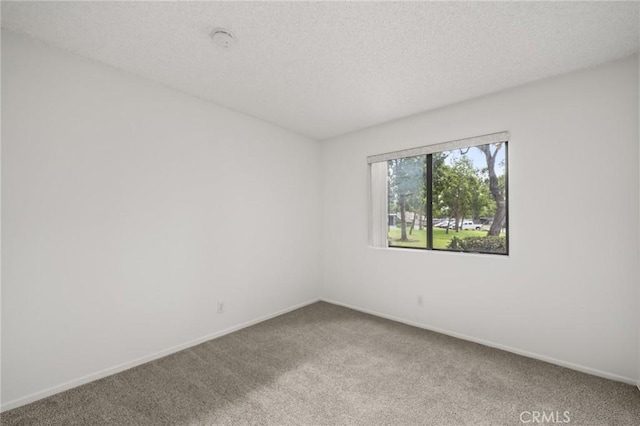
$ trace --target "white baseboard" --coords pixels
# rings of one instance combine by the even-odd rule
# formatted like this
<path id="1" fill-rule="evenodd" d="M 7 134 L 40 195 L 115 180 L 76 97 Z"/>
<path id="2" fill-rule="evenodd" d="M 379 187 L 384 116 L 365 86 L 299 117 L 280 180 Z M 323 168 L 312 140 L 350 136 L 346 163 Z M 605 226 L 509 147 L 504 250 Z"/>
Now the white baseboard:
<path id="1" fill-rule="evenodd" d="M 149 355 L 102 370 L 38 392 L 8 402 L 0 406 L 0 412 L 2 412 L 28 404 L 44 398 L 85 384 L 129 369 L 183 350 L 256 324 L 306 306 L 319 301 L 321 299 L 317 298 L 287 308 L 259 318 L 212 333 L 207 335 L 154 353 Z"/>
<path id="2" fill-rule="evenodd" d="M 596 376 L 605 378 L 633 385 L 637 385 L 640 390 L 640 382 L 630 378 L 599 370 L 569 362 L 508 346 L 485 340 L 446 330 L 409 320 L 385 314 L 326 298 L 320 298 L 321 301 L 341 306 L 358 311 L 413 326 L 469 341 L 531 358 L 543 361 Z"/>

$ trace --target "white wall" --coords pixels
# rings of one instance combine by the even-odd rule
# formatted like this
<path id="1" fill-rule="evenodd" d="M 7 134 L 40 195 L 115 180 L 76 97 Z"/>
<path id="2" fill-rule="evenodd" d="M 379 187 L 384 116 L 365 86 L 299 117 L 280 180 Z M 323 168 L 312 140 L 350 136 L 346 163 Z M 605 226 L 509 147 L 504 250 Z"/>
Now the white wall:
<path id="1" fill-rule="evenodd" d="M 443 331 L 631 383 L 638 379 L 639 245 L 638 56 L 603 66 L 546 80 L 329 140 L 322 144 L 323 169 L 324 257 L 322 298 Z M 366 156 L 505 130 L 510 131 L 509 161 L 510 256 L 498 256 L 367 248 L 367 173 Z M 424 307 L 417 307 L 416 295 L 424 295 Z"/>
<path id="2" fill-rule="evenodd" d="M 274 126 L 163 87 L 153 83 L 3 31 L 2 38 L 2 214 L 3 225 L 2 290 L 2 405 L 7 409 L 128 366 L 197 340 L 316 299 L 319 293 L 320 219 L 320 172 L 318 143 Z M 226 302 L 226 314 L 216 314 L 216 302 Z"/>

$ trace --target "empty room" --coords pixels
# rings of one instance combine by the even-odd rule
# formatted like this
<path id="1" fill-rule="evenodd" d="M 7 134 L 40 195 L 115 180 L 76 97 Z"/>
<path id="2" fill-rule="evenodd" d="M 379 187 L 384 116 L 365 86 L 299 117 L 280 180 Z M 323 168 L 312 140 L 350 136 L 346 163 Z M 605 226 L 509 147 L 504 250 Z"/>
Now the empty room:
<path id="1" fill-rule="evenodd" d="M 1 1 L 1 425 L 640 425 L 640 2 L 487 2 Z"/>

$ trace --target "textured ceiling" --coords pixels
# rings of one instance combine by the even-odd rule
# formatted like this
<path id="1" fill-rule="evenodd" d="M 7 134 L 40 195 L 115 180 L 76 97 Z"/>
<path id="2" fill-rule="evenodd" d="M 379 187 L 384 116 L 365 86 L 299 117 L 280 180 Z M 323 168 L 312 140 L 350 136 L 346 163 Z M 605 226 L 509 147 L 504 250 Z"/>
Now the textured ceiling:
<path id="1" fill-rule="evenodd" d="M 2 2 L 2 27 L 34 37 L 113 66 L 317 139 L 323 139 L 532 81 L 630 55 L 639 50 L 639 4 L 635 2 L 461 2 L 161 2 Z M 228 50 L 214 44 L 208 34 L 216 27 L 226 27 L 234 33 L 238 42 Z"/>

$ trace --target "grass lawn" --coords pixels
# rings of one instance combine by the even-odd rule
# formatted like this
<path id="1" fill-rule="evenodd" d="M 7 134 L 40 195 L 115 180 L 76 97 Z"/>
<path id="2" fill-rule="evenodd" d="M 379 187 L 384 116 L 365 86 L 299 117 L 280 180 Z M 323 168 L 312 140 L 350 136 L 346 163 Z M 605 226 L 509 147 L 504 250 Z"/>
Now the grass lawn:
<path id="1" fill-rule="evenodd" d="M 408 237 L 409 241 L 399 241 L 401 236 L 401 228 L 393 226 L 389 230 L 390 246 L 401 247 L 411 247 L 426 248 L 426 229 L 421 230 L 415 229 Z M 465 230 L 461 230 L 456 233 L 454 230 L 449 230 L 449 234 L 446 234 L 446 229 L 440 228 L 433 228 L 433 240 L 434 248 L 438 248 L 442 249 L 446 248 L 453 237 L 463 238 L 473 236 L 481 236 L 483 237 L 487 235 L 487 231 Z M 407 225 L 407 235 L 410 229 Z"/>

